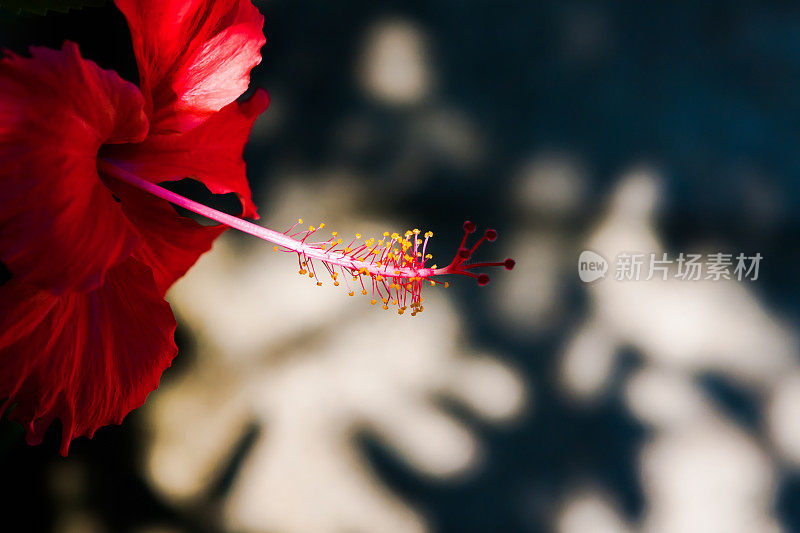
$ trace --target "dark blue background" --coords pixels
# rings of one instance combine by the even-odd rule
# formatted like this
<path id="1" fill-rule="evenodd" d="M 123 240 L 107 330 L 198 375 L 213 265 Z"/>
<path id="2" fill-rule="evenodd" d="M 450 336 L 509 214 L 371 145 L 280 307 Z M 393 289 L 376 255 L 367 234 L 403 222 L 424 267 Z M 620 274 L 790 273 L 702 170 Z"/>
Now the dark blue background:
<path id="1" fill-rule="evenodd" d="M 793 319 L 799 313 L 797 240 L 800 234 L 800 6 L 795 2 L 608 2 L 480 0 L 376 1 L 271 0 L 259 6 L 266 19 L 264 61 L 253 73 L 253 84 L 278 91 L 286 115 L 267 145 L 250 145 L 246 153 L 251 176 L 266 176 L 253 187 L 265 193 L 273 170 L 295 164 L 311 169 L 343 164 L 377 178 L 363 186 L 398 194 L 385 195 L 381 208 L 409 214 L 446 231 L 442 239 L 455 240 L 462 214 L 496 224 L 501 233 L 519 225 L 505 205 L 511 175 L 528 154 L 551 147 L 577 153 L 591 168 L 591 205 L 597 206 L 620 171 L 641 160 L 658 165 L 666 181 L 666 208 L 660 221 L 671 247 L 706 238 L 718 240 L 737 250 L 759 250 L 767 258 L 757 290 L 773 311 Z M 527 418 L 508 430 L 479 428 L 491 454 L 482 472 L 460 484 L 431 483 L 408 471 L 371 441 L 364 443 L 380 473 L 442 531 L 543 531 L 564 489 L 577 479 L 597 479 L 619 497 L 627 513 L 635 518 L 642 504 L 634 454 L 645 433 L 614 395 L 595 407 L 579 410 L 562 402 L 551 381 L 555 355 L 567 332 L 560 330 L 525 340 L 511 339 L 489 325 L 488 306 L 472 305 L 467 312 L 475 341 L 512 355 L 531 383 L 536 408 Z M 433 161 L 414 169 L 429 178 L 411 187 L 397 159 L 408 150 L 408 110 L 384 108 L 363 97 L 352 77 L 363 35 L 371 23 L 383 16 L 400 16 L 418 23 L 431 38 L 442 101 L 467 113 L 487 141 L 486 157 L 474 166 L 459 167 Z M 69 456 L 90 465 L 92 505 L 113 531 L 159 519 L 196 531 L 214 531 L 207 521 L 165 507 L 139 477 L 135 455 L 138 436 L 134 416 L 124 426 L 102 429 L 93 441 L 77 440 Z M 79 41 L 84 55 L 137 80 L 124 19 L 110 6 L 48 17 L 6 17 L 0 20 L 0 42 L 20 52 L 29 44 L 59 46 L 64 37 Z M 46 471 L 56 458 L 58 427 L 40 447 L 24 446 L 21 429 L 5 420 L 0 426 L 0 469 L 5 489 L 1 522 L 23 514 L 30 530 L 49 530 L 52 517 Z M 367 145 L 348 151 L 337 138 L 338 125 L 354 112 L 379 125 Z M 711 375 L 706 384 L 719 401 L 745 420 L 757 425 L 751 399 Z M 788 530 L 800 530 L 800 478 L 787 472 L 779 497 L 779 510 Z M 567 229 L 577 234 L 585 230 L 598 213 L 590 208 Z M 584 300 L 575 287 L 568 296 L 571 317 L 579 317 Z M 167 373 L 184 371 L 192 356 L 186 355 Z M 753 190 L 766 199 L 766 209 L 753 207 Z M 639 363 L 632 352 L 620 372 Z M 189 353 L 192 340 L 182 337 Z"/>

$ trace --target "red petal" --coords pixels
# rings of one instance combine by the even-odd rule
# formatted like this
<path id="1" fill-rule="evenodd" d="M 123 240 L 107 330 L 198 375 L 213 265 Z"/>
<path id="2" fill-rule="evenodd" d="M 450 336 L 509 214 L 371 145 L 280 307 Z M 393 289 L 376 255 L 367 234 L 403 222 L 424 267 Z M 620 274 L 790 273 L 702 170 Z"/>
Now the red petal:
<path id="1" fill-rule="evenodd" d="M 75 43 L 65 43 L 63 50 L 31 48 L 32 59 L 11 55 L 0 60 L 0 258 L 17 278 L 58 294 L 68 289 L 87 290 L 101 285 L 106 271 L 129 255 L 137 235 L 95 170 L 98 148 L 104 143 L 138 142 L 146 136 L 147 126 L 142 97 L 137 88 L 111 71 L 102 70 L 94 63 L 82 59 Z"/>
<path id="2" fill-rule="evenodd" d="M 81 436 L 91 437 L 100 426 L 119 423 L 130 411 L 143 403 L 148 393 L 157 387 L 161 375 L 177 352 L 173 339 L 176 324 L 169 306 L 162 298 L 156 287 L 150 270 L 132 258 L 108 271 L 104 286 L 87 293 L 70 293 L 57 297 L 14 279 L 0 287 L 0 398 L 8 398 L 3 408 L 17 404 L 10 416 L 27 427 L 29 444 L 41 442 L 48 425 L 57 417 L 62 422 L 61 454 L 66 455 L 71 439 Z"/>
<path id="3" fill-rule="evenodd" d="M 116 194 L 121 198 L 121 204 L 127 216 L 134 224 L 141 237 L 133 256 L 151 267 L 159 291 L 163 295 L 176 280 L 183 276 L 202 254 L 209 250 L 218 236 L 228 228 L 224 226 L 204 227 L 193 220 L 178 214 L 169 202 L 162 200 L 118 180 L 112 185 Z"/>
<path id="4" fill-rule="evenodd" d="M 243 217 L 256 217 L 256 209 L 252 199 L 242 154 L 255 118 L 266 109 L 269 99 L 265 91 L 258 89 L 250 99 L 242 103 L 233 102 L 213 115 L 201 125 L 185 133 L 160 135 L 149 135 L 144 142 L 133 145 L 112 146 L 104 148 L 103 157 L 149 181 L 156 183 L 190 177 L 204 183 L 209 190 L 215 194 L 236 193 L 243 205 Z"/>
<path id="5" fill-rule="evenodd" d="M 197 125 L 211 114 L 237 99 L 248 87 L 250 70 L 261 61 L 260 48 L 266 42 L 262 31 L 263 17 L 249 0 L 116 0 L 116 4 L 128 20 L 140 74 L 140 85 L 152 109 L 152 131 L 161 133 L 187 130 Z"/>

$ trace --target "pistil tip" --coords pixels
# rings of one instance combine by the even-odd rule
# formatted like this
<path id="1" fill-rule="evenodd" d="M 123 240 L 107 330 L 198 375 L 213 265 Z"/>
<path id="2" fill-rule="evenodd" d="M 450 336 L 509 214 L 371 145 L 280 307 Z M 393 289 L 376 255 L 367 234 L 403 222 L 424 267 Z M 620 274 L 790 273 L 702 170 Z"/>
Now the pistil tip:
<path id="1" fill-rule="evenodd" d="M 465 232 L 469 233 L 473 233 L 476 229 L 476 225 L 472 222 L 468 220 L 469 221 L 465 221 L 463 227 Z"/>
<path id="2" fill-rule="evenodd" d="M 509 258 L 505 260 L 504 265 L 507 270 L 512 270 L 515 266 L 515 262 L 513 259 Z"/>

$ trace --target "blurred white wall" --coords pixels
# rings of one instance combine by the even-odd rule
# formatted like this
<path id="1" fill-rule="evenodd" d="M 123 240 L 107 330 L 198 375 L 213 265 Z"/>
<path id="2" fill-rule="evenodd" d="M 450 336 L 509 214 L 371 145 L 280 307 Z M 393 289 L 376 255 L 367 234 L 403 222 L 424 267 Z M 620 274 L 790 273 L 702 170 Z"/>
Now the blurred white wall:
<path id="1" fill-rule="evenodd" d="M 443 396 L 458 402 L 488 422 L 501 423 L 515 418 L 525 406 L 526 396 L 522 378 L 496 356 L 470 344 L 459 314 L 443 289 L 431 288 L 424 295 L 425 312 L 414 318 L 370 306 L 367 296 L 348 297 L 347 290 L 324 280 L 323 288 L 298 273 L 294 254 L 273 253 L 271 245 L 226 234 L 170 294 L 173 305 L 196 339 L 196 361 L 188 372 L 165 385 L 148 399 L 147 439 L 143 459 L 151 485 L 174 505 L 195 506 L 203 502 L 247 427 L 255 423 L 261 430 L 225 495 L 221 523 L 237 531 L 322 532 L 412 532 L 428 530 L 425 518 L 385 485 L 364 456 L 357 439 L 361 435 L 371 436 L 413 470 L 434 479 L 457 480 L 479 465 L 484 450 L 469 427 L 437 405 Z M 313 181 L 294 174 L 275 188 L 262 209 L 267 227 L 284 227 L 298 216 L 346 236 L 358 231 L 367 236 L 402 228 L 392 221 L 360 220 L 343 214 L 359 212 L 359 196 L 351 178 L 343 175 Z"/>
<path id="2" fill-rule="evenodd" d="M 613 503 L 602 508 L 609 531 L 639 530 L 656 533 L 755 533 L 781 530 L 774 508 L 779 469 L 787 459 L 796 460 L 800 446 L 800 403 L 790 399 L 798 398 L 797 331 L 764 307 L 746 281 L 680 281 L 670 276 L 667 281 L 616 281 L 613 266 L 605 278 L 586 286 L 590 302 L 585 318 L 565 344 L 560 360 L 563 393 L 578 402 L 595 402 L 612 389 L 622 388 L 628 409 L 650 432 L 638 458 L 646 510 L 641 522 L 633 523 L 615 511 Z M 619 252 L 660 253 L 664 251 L 655 224 L 661 194 L 659 176 L 651 169 L 636 169 L 622 177 L 609 202 L 606 215 L 592 231 L 582 248 L 599 252 L 611 263 Z M 757 435 L 728 415 L 701 387 L 698 379 L 711 373 L 754 395 L 773 428 Z M 628 374 L 620 384 L 612 381 L 618 352 L 630 346 L 642 357 L 640 368 Z M 567 502 L 559 519 L 559 530 L 565 533 L 579 532 L 580 518 L 590 512 Z M 607 495 L 576 486 L 573 497 L 606 502 Z M 702 247 L 684 252 L 712 251 L 720 247 Z"/>

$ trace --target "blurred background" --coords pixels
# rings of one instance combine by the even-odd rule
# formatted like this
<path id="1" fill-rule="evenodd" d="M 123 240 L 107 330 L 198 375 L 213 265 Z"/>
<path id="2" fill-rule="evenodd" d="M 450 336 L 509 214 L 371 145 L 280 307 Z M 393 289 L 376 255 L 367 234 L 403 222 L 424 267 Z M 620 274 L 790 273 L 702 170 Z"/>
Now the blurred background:
<path id="1" fill-rule="evenodd" d="M 83 532 L 563 532 L 737 532 L 800 531 L 800 369 L 797 332 L 800 219 L 800 7 L 790 2 L 619 2 L 494 0 L 361 1 L 271 0 L 256 3 L 266 19 L 264 62 L 253 71 L 252 84 L 269 90 L 273 104 L 256 124 L 244 157 L 264 225 L 284 229 L 300 217 L 344 234 L 432 229 L 434 261 L 447 262 L 459 242 L 463 219 L 498 228 L 500 238 L 480 251 L 487 260 L 515 257 L 517 269 L 495 273 L 485 289 L 462 279 L 425 293 L 425 313 L 413 319 L 372 308 L 366 300 L 297 276 L 293 260 L 254 240 L 229 232 L 171 292 L 181 353 L 147 402 L 118 426 L 74 442 L 67 460 L 57 455 L 58 426 L 40 447 L 27 447 L 20 426 L 0 421 L 0 469 L 5 487 L 0 524 L 24 516 L 26 531 Z M 719 251 L 763 255 L 758 281 L 658 281 L 581 283 L 577 275 L 578 255 L 589 248 L 612 260 L 621 251 L 676 254 Z M 0 17 L 0 44 L 15 50 L 76 39 L 84 55 L 136 82 L 136 69 L 124 20 L 111 4 L 62 15 Z"/>

